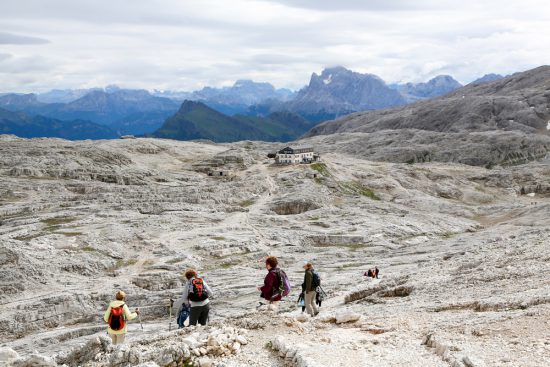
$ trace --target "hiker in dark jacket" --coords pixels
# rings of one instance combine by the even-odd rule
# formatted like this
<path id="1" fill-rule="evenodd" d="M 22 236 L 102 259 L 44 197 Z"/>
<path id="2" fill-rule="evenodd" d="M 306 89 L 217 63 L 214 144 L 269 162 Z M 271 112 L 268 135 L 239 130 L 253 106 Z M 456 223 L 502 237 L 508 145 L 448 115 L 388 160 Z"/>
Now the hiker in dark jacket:
<path id="1" fill-rule="evenodd" d="M 319 312 L 316 304 L 317 288 L 313 280 L 314 276 L 313 272 L 314 272 L 312 264 L 306 260 L 303 267 L 305 271 L 304 276 L 304 281 L 302 285 L 302 292 L 304 293 L 306 312 L 312 316 L 316 316 Z"/>
<path id="2" fill-rule="evenodd" d="M 187 280 L 183 295 L 183 303 L 190 305 L 189 320 L 189 325 L 191 326 L 198 323 L 205 326 L 208 320 L 210 307 L 209 304 L 210 300 L 209 299 L 212 295 L 212 291 L 204 280 L 199 277 L 194 269 L 189 269 L 184 273 Z M 200 291 L 200 296 L 195 290 Z"/>
<path id="3" fill-rule="evenodd" d="M 258 287 L 258 289 L 261 293 L 261 297 L 270 302 L 269 309 L 276 310 L 278 305 L 278 301 L 281 301 L 282 295 L 278 291 L 280 284 L 279 285 L 280 280 L 277 274 L 277 269 L 278 261 L 276 257 L 272 256 L 267 257 L 265 262 L 268 273 L 264 279 L 264 284 L 262 287 Z"/>

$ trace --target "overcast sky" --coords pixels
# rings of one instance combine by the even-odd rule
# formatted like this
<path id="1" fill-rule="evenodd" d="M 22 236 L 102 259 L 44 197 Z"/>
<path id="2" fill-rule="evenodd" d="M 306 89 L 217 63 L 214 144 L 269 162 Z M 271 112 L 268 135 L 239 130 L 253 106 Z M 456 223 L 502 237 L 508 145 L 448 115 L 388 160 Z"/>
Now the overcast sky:
<path id="1" fill-rule="evenodd" d="M 464 83 L 490 72 L 507 74 L 550 63 L 550 2 L 546 0 L 453 0 L 265 0 L 12 0 L 1 0 L 0 5 L 0 91 L 43 91 L 55 88 L 84 88 L 114 84 L 129 88 L 193 90 L 206 86 L 231 85 L 237 78 L 271 82 L 274 86 L 297 89 L 308 83 L 312 71 L 320 73 L 323 67 L 341 65 L 358 72 L 376 74 L 388 82 L 424 81 L 438 74 L 449 74 Z"/>

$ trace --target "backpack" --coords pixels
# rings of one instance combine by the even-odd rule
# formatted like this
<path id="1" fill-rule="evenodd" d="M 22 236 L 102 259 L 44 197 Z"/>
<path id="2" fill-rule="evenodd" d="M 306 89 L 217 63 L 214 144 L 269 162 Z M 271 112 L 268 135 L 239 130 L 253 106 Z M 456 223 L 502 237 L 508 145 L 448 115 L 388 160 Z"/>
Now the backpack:
<path id="1" fill-rule="evenodd" d="M 319 273 L 314 270 L 312 270 L 312 287 L 316 289 L 321 285 L 321 278 L 319 274 Z"/>
<path id="2" fill-rule="evenodd" d="M 184 303 L 185 304 L 182 304 L 178 312 L 177 321 L 179 328 L 183 328 L 185 322 L 189 316 L 190 312 L 190 307 Z"/>
<path id="3" fill-rule="evenodd" d="M 275 290 L 274 288 L 273 294 L 271 298 L 273 299 L 280 295 L 282 297 L 287 297 L 291 290 L 291 287 L 290 282 L 287 275 L 283 270 L 279 269 L 278 269 L 275 271 L 278 278 L 278 286 Z"/>
<path id="4" fill-rule="evenodd" d="M 190 301 L 199 302 L 206 300 L 208 296 L 206 289 L 205 289 L 203 280 L 200 278 L 194 278 L 191 283 L 190 288 L 189 296 L 188 297 Z"/>
<path id="5" fill-rule="evenodd" d="M 118 331 L 123 329 L 125 326 L 124 311 L 123 306 L 124 308 L 124 304 L 123 304 L 118 307 L 112 307 L 110 313 L 108 321 L 109 328 L 114 331 Z"/>

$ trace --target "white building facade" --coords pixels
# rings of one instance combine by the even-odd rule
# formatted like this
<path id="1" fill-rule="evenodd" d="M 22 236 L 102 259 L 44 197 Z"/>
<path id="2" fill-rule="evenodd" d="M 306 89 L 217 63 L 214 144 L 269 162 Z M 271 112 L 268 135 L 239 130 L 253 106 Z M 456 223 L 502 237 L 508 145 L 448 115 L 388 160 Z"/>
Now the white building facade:
<path id="1" fill-rule="evenodd" d="M 285 148 L 277 152 L 276 158 L 276 162 L 280 164 L 289 164 L 310 163 L 318 160 L 318 156 L 314 152 L 313 147 L 294 147 L 296 148 L 289 147 L 285 147 Z"/>

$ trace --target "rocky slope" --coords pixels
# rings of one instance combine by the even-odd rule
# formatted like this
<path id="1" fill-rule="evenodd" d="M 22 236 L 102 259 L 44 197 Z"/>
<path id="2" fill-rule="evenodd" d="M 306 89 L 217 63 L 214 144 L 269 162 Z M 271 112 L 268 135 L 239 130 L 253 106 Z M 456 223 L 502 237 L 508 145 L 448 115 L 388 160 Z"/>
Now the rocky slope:
<path id="1" fill-rule="evenodd" d="M 0 359 L 14 366 L 159 366 L 189 364 L 214 366 L 542 366 L 550 357 L 548 340 L 550 232 L 550 161 L 493 169 L 453 164 L 424 163 L 415 165 L 373 162 L 331 149 L 330 141 L 315 148 L 325 153 L 321 164 L 274 167 L 264 156 L 279 145 L 250 142 L 222 145 L 149 139 L 74 142 L 46 139 L 27 140 L 3 135 L 0 142 L 0 338 Z M 170 319 L 169 298 L 177 299 L 182 289 L 182 271 L 189 266 L 195 266 L 213 288 L 211 326 L 174 331 L 174 314 Z M 276 316 L 259 306 L 256 289 L 265 274 L 263 259 L 268 254 L 277 255 L 296 288 Z M 137 322 L 130 322 L 127 345 L 115 349 L 110 345 L 101 316 L 114 292 L 122 287 L 128 294 L 128 305 L 142 308 L 143 330 Z M 311 260 L 321 273 L 327 297 L 317 318 L 304 317 L 294 304 L 302 278 L 301 261 Z M 368 281 L 361 274 L 376 264 L 381 270 L 380 279 Z M 208 176 L 209 171 L 226 172 L 224 176 Z"/>
<path id="2" fill-rule="evenodd" d="M 399 150 L 409 150 L 412 154 L 392 156 L 394 149 L 387 150 L 388 155 L 380 158 L 392 161 L 424 161 L 428 160 L 451 161 L 480 165 L 489 165 L 503 163 L 513 163 L 543 158 L 550 149 L 550 67 L 544 66 L 489 83 L 468 85 L 443 97 L 393 109 L 353 114 L 340 119 L 323 123 L 313 128 L 306 136 L 326 135 L 340 133 L 368 133 L 360 139 L 361 146 L 390 145 Z M 479 157 L 473 164 L 469 157 Z M 485 154 L 492 150 L 496 150 L 497 154 Z"/>

